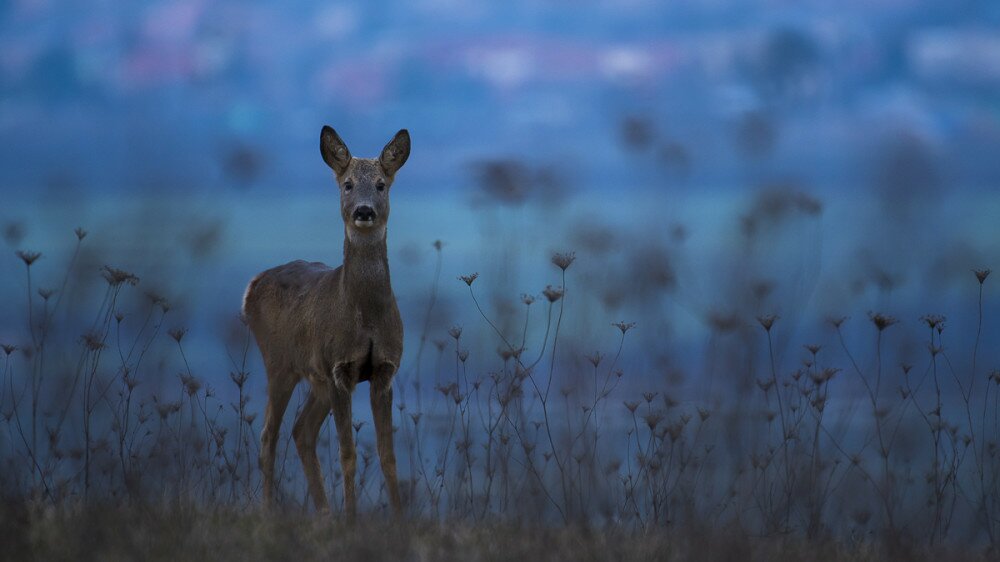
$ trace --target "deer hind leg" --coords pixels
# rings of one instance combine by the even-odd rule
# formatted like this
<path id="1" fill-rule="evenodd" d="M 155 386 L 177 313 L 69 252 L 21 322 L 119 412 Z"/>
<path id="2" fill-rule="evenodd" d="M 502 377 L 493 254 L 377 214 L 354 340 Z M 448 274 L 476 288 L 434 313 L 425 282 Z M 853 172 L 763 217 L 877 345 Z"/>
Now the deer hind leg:
<path id="1" fill-rule="evenodd" d="M 343 475 L 344 489 L 344 506 L 346 515 L 350 520 L 354 520 L 357 510 L 355 484 L 356 464 L 356 454 L 352 423 L 352 406 L 351 401 L 352 389 L 339 384 L 334 383 L 330 385 L 331 406 L 339 440 L 341 466 Z M 334 381 L 341 380 L 348 380 L 346 371 L 348 366 L 336 366 L 334 373 Z"/>
<path id="2" fill-rule="evenodd" d="M 259 461 L 263 476 L 263 487 L 265 504 L 271 507 L 274 503 L 274 468 L 279 428 L 289 401 L 297 381 L 290 373 L 268 366 L 268 386 L 267 390 L 268 398 L 264 418 Z"/>
<path id="3" fill-rule="evenodd" d="M 390 500 L 394 512 L 397 516 L 402 514 L 402 508 L 398 486 L 397 471 L 393 440 L 392 407 L 393 396 L 392 379 L 396 368 L 391 364 L 385 363 L 377 368 L 370 381 L 370 396 L 379 457 L 381 466 Z"/>
<path id="4" fill-rule="evenodd" d="M 320 465 L 316 450 L 317 438 L 320 430 L 331 409 L 329 395 L 313 388 L 310 393 L 304 406 L 296 421 L 292 432 L 307 480 L 309 492 L 313 499 L 317 511 L 324 511 L 329 509 L 329 503 L 326 494 Z"/>

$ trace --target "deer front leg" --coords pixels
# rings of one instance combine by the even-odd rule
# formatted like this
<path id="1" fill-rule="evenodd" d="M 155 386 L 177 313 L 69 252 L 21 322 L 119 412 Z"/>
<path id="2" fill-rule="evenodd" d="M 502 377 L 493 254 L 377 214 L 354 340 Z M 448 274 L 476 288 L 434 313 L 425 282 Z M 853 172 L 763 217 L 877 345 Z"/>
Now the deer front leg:
<path id="1" fill-rule="evenodd" d="M 390 363 L 383 363 L 375 371 L 370 381 L 370 394 L 377 444 L 378 452 L 386 486 L 394 512 L 398 516 L 402 514 L 402 509 L 397 478 L 397 472 L 393 441 L 392 408 L 393 391 L 392 386 L 392 379 L 395 372 L 395 366 Z"/>
<path id="2" fill-rule="evenodd" d="M 357 510 L 356 503 L 355 479 L 356 469 L 356 452 L 353 434 L 352 419 L 351 389 L 339 384 L 331 384 L 331 406 L 339 440 L 340 456 L 344 486 L 344 507 L 347 518 L 352 521 L 355 519 Z M 347 365 L 340 365 L 334 368 L 334 381 L 341 380 L 348 380 Z"/>

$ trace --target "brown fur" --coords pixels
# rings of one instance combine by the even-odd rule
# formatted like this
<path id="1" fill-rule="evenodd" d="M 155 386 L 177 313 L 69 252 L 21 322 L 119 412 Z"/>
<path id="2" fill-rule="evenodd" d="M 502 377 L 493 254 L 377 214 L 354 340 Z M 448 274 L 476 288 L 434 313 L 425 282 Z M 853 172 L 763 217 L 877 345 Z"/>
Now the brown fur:
<path id="1" fill-rule="evenodd" d="M 294 387 L 304 378 L 312 387 L 307 402 L 294 424 L 293 435 L 315 505 L 320 510 L 329 509 L 316 450 L 318 431 L 332 409 L 340 443 L 340 457 L 344 479 L 345 510 L 350 518 L 356 514 L 355 482 L 356 456 L 352 430 L 351 397 L 356 384 L 368 380 L 379 455 L 391 503 L 398 514 L 401 510 L 393 445 L 392 418 L 392 379 L 402 359 L 403 327 L 390 282 L 385 229 L 389 215 L 389 192 L 395 173 L 408 158 L 410 141 L 407 131 L 401 130 L 376 159 L 355 159 L 333 129 L 324 126 L 321 136 L 321 155 L 335 173 L 341 195 L 341 213 L 345 224 L 344 265 L 334 268 L 315 262 L 295 261 L 261 272 L 250 282 L 244 297 L 243 313 L 262 353 L 268 380 L 268 397 L 261 440 L 260 464 L 263 473 L 265 502 L 273 504 L 275 451 L 279 427 Z M 359 226 L 356 220 L 370 210 L 375 218 Z"/>

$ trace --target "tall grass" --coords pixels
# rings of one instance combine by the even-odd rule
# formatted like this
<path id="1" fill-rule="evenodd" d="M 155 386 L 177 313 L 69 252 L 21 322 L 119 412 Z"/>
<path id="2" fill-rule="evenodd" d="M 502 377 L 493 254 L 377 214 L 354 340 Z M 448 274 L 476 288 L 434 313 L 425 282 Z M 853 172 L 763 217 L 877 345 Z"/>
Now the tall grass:
<path id="1" fill-rule="evenodd" d="M 586 354 L 582 363 L 568 358 L 563 322 L 575 300 L 574 254 L 553 255 L 552 284 L 536 295 L 523 295 L 519 320 L 500 323 L 481 303 L 474 274 L 460 277 L 481 322 L 434 334 L 429 319 L 441 287 L 441 244 L 437 242 L 435 273 L 424 318 L 409 320 L 421 330 L 414 362 L 398 374 L 397 433 L 407 517 L 421 521 L 447 520 L 468 530 L 480 525 L 601 526 L 619 531 L 758 540 L 765 538 L 906 552 L 943 545 L 974 544 L 995 552 L 1000 538 L 1000 372 L 979 366 L 982 325 L 991 322 L 982 305 L 990 271 L 975 271 L 968 282 L 980 284 L 975 342 L 949 342 L 944 316 L 924 315 L 924 354 L 916 364 L 901 364 L 891 350 L 900 344 L 896 319 L 874 311 L 864 318 L 830 320 L 824 342 L 803 342 L 796 364 L 779 361 L 772 338 L 786 327 L 774 314 L 711 323 L 713 342 L 736 334 L 763 359 L 729 375 L 736 383 L 705 398 L 624 370 L 625 357 L 644 354 L 629 338 L 641 325 L 609 318 L 605 349 Z M 42 510 L 86 510 L 112 502 L 147 511 L 152 506 L 188 506 L 254 513 L 260 502 L 257 409 L 265 378 L 245 327 L 238 348 L 227 347 L 232 372 L 204 377 L 188 359 L 186 330 L 173 322 L 171 305 L 127 271 L 105 265 L 100 297 L 74 302 L 62 298 L 79 279 L 70 274 L 87 233 L 77 230 L 77 246 L 60 279 L 57 290 L 38 290 L 33 268 L 42 255 L 25 251 L 17 254 L 25 269 L 24 317 L 16 341 L 4 342 L 0 399 L 0 489 L 8 512 L 19 504 Z M 354 425 L 360 456 L 358 494 L 362 507 L 374 515 L 388 513 L 387 498 L 377 467 L 370 424 L 358 419 Z M 279 498 L 288 511 L 307 511 L 305 488 L 287 431 L 278 447 Z M 328 423 L 321 437 L 328 489 L 339 506 L 342 486 L 332 429 Z M 497 345 L 497 357 L 475 357 L 469 338 L 485 338 Z M 852 349 L 846 331 L 865 336 L 867 348 Z"/>

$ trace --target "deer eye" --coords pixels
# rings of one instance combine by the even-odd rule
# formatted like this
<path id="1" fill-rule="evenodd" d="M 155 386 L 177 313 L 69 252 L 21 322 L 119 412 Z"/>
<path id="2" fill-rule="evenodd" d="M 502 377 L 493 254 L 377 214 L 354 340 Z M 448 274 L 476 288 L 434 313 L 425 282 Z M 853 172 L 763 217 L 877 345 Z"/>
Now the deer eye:
<path id="1" fill-rule="evenodd" d="M 348 181 L 344 183 L 344 187 L 345 191 L 351 191 L 353 187 L 353 183 L 349 181 Z"/>
<path id="2" fill-rule="evenodd" d="M 379 181 L 376 185 L 376 189 L 381 192 L 382 191 L 384 191 L 385 187 L 385 183 L 381 181 Z"/>

